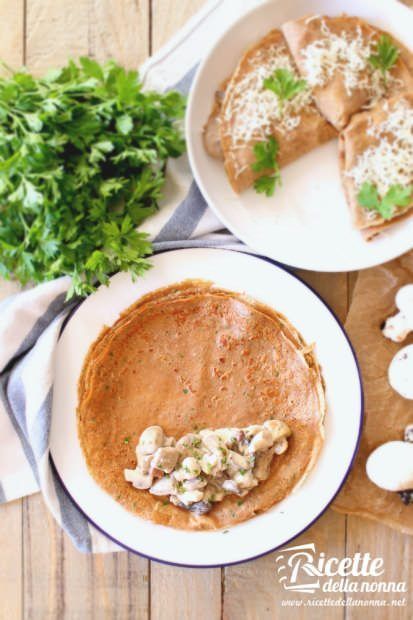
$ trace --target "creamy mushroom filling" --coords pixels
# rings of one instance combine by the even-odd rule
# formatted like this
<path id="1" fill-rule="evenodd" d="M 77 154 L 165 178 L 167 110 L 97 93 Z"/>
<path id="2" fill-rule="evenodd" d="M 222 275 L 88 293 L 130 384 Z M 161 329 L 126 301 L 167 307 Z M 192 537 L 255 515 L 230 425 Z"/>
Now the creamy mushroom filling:
<path id="1" fill-rule="evenodd" d="M 224 500 L 225 495 L 234 494 L 242 498 L 262 481 L 268 478 L 273 456 L 283 454 L 288 449 L 288 438 L 291 434 L 290 428 L 280 420 L 270 419 L 259 425 L 254 425 L 243 428 L 223 428 L 215 430 L 207 429 L 185 435 L 178 440 L 172 437 L 167 437 L 160 426 L 149 426 L 141 435 L 136 449 L 137 463 L 136 469 L 124 469 L 125 480 L 132 483 L 135 488 L 148 490 L 151 494 L 159 496 L 168 496 L 171 503 L 199 514 L 204 514 L 210 511 L 214 503 Z"/>

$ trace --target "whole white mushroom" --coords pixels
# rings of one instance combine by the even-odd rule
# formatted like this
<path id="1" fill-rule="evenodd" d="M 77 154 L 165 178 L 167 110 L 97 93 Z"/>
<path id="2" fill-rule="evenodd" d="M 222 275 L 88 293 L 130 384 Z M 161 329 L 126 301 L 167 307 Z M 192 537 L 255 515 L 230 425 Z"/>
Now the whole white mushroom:
<path id="1" fill-rule="evenodd" d="M 403 397 L 407 399 L 413 399 L 413 345 L 408 345 L 397 352 L 390 364 L 388 371 L 388 377 L 391 387 Z"/>
<path id="2" fill-rule="evenodd" d="M 379 487 L 385 490 L 392 491 L 403 491 L 413 489 L 413 443 L 401 441 L 391 441 L 380 446 L 372 452 L 368 458 L 366 465 L 366 471 L 370 480 Z"/>
<path id="3" fill-rule="evenodd" d="M 413 284 L 409 284 L 400 288 L 395 297 L 395 302 L 399 312 L 386 320 L 383 330 L 384 336 L 396 342 L 402 342 L 413 329 Z"/>

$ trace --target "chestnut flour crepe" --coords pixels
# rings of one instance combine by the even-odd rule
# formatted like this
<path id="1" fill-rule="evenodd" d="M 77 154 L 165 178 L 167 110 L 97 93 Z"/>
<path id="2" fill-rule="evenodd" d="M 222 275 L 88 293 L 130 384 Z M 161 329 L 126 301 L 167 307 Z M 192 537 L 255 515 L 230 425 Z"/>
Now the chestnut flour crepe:
<path id="1" fill-rule="evenodd" d="M 339 136 L 339 157 L 342 180 L 347 200 L 351 211 L 354 224 L 357 228 L 361 229 L 365 238 L 369 239 L 396 222 L 413 214 L 413 198 L 408 206 L 395 208 L 393 218 L 385 220 L 377 211 L 365 209 L 359 204 L 357 196 L 360 189 L 360 184 L 356 184 L 352 171 L 364 156 L 366 163 L 373 161 L 376 153 L 381 151 L 385 154 L 387 149 L 385 141 L 392 145 L 397 152 L 397 136 L 393 131 L 380 129 L 392 114 L 395 122 L 395 131 L 400 133 L 406 153 L 403 164 L 407 172 L 407 185 L 413 183 L 413 134 L 406 132 L 404 126 L 408 121 L 408 113 L 413 120 L 413 90 L 411 94 L 401 95 L 388 100 L 383 99 L 371 110 L 354 115 L 346 129 Z M 387 182 L 391 173 L 397 172 L 401 165 L 395 160 L 388 172 L 385 167 L 380 175 L 383 182 Z M 377 179 L 372 176 L 371 181 L 376 183 Z"/>
<path id="2" fill-rule="evenodd" d="M 255 179 L 272 171 L 254 172 L 251 167 L 255 160 L 253 147 L 256 142 L 267 140 L 270 135 L 276 138 L 279 148 L 277 160 L 280 167 L 285 166 L 316 147 L 333 138 L 336 134 L 333 128 L 319 113 L 314 103 L 309 89 L 305 89 L 289 101 L 283 104 L 282 112 L 278 112 L 280 103 L 276 94 L 263 86 L 264 79 L 270 77 L 276 69 L 287 69 L 299 80 L 298 73 L 282 33 L 274 29 L 244 54 L 227 86 L 223 103 L 219 115 L 221 143 L 226 173 L 234 190 L 239 193 L 251 186 Z M 216 103 L 212 113 L 212 119 L 218 111 Z M 206 136 L 211 125 L 207 126 Z"/>
<path id="3" fill-rule="evenodd" d="M 388 367 L 394 355 L 405 344 L 413 344 L 413 335 L 409 336 L 403 344 L 397 344 L 385 338 L 381 332 L 382 322 L 397 311 L 394 304 L 395 294 L 401 286 L 413 282 L 413 250 L 404 256 L 385 265 L 362 271 L 358 276 L 348 317 L 345 326 L 356 351 L 362 372 L 365 398 L 365 419 L 360 446 L 355 462 L 343 489 L 333 504 L 333 508 L 339 511 L 366 517 L 382 522 L 404 533 L 413 534 L 413 505 L 404 505 L 397 493 L 383 490 L 371 482 L 367 476 L 365 467 L 367 458 L 375 448 L 388 441 L 403 439 L 405 425 L 413 424 L 413 402 L 403 398 L 390 387 L 387 376 Z"/>
<path id="4" fill-rule="evenodd" d="M 383 96 L 413 89 L 413 76 L 404 60 L 410 55 L 406 48 L 393 39 L 394 45 L 399 46 L 400 54 L 398 60 L 390 70 L 385 84 L 379 71 L 374 69 L 367 59 L 376 52 L 376 45 L 382 31 L 370 25 L 360 18 L 344 15 L 336 17 L 327 17 L 311 15 L 283 24 L 282 30 L 301 75 L 308 81 L 313 90 L 314 99 L 320 111 L 327 120 L 339 130 L 343 129 L 348 123 L 352 115 Z"/>
<path id="5" fill-rule="evenodd" d="M 228 291 L 218 290 L 204 283 L 187 282 L 147 296 L 128 309 L 112 327 L 105 330 L 92 346 L 85 361 L 79 385 L 78 428 L 81 445 L 91 474 L 102 488 L 136 515 L 162 524 L 185 529 L 214 529 L 240 522 L 268 509 L 291 492 L 315 462 L 323 440 L 324 394 L 320 371 L 312 350 L 285 318 L 269 309 Z M 247 495 L 240 506 L 238 496 L 230 495 L 216 505 L 208 515 L 200 516 L 163 501 L 147 491 L 138 491 L 124 480 L 123 469 L 136 466 L 135 447 L 143 430 L 150 425 L 160 425 L 167 435 L 178 438 L 196 428 L 242 427 L 276 417 L 286 422 L 292 430 L 288 451 L 273 460 L 269 478 Z"/>

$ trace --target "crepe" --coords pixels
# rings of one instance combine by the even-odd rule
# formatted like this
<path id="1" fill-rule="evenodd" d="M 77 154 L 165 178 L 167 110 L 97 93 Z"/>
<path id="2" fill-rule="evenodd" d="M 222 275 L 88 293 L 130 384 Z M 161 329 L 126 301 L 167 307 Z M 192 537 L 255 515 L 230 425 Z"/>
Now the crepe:
<path id="1" fill-rule="evenodd" d="M 383 321 L 397 311 L 394 302 L 396 293 L 402 285 L 413 282 L 413 251 L 404 256 L 385 265 L 360 272 L 357 280 L 349 313 L 345 327 L 355 348 L 363 377 L 365 401 L 365 419 L 360 446 L 355 462 L 343 489 L 333 504 L 333 508 L 341 512 L 362 516 L 383 522 L 404 533 L 413 534 L 413 505 L 404 505 L 397 493 L 383 490 L 372 483 L 366 475 L 366 460 L 373 450 L 383 443 L 394 440 L 403 440 L 405 425 L 413 423 L 413 402 L 400 397 L 389 385 L 387 375 L 388 367 L 394 355 L 405 344 L 413 344 L 413 334 L 401 345 L 386 339 L 381 332 Z"/>
<path id="2" fill-rule="evenodd" d="M 271 76 L 276 69 L 287 69 L 299 80 L 299 76 L 282 34 L 279 30 L 273 30 L 247 51 L 242 58 L 228 84 L 219 117 L 221 143 L 226 173 L 235 192 L 239 193 L 250 187 L 258 177 L 271 173 L 271 169 L 255 172 L 250 167 L 256 161 L 253 149 L 255 142 L 267 140 L 269 136 L 275 137 L 279 144 L 278 163 L 280 167 L 285 166 L 316 147 L 333 138 L 336 134 L 333 128 L 320 115 L 312 99 L 311 92 L 306 89 L 287 102 L 280 109 L 278 96 L 270 90 L 263 88 L 263 80 Z M 215 116 L 217 111 L 215 103 Z"/>
<path id="3" fill-rule="evenodd" d="M 406 125 L 409 114 L 413 123 L 413 91 L 412 94 L 401 95 L 387 100 L 382 100 L 372 109 L 355 115 L 345 130 L 339 136 L 339 157 L 342 180 L 347 200 L 355 227 L 361 229 L 365 238 L 369 239 L 401 219 L 412 215 L 413 196 L 410 205 L 394 209 L 394 216 L 386 221 L 377 211 L 364 208 L 360 205 L 357 197 L 362 185 L 357 175 L 366 170 L 367 177 L 360 175 L 367 182 L 371 182 L 379 187 L 381 195 L 385 194 L 390 185 L 400 184 L 406 186 L 413 182 L 413 135 L 400 126 L 400 118 L 404 118 Z M 405 153 L 404 157 L 406 172 L 399 178 L 399 165 L 389 160 L 381 173 L 377 168 L 379 160 L 386 162 L 387 145 L 390 145 Z M 389 118 L 394 131 L 382 126 L 385 122 L 389 126 Z M 401 142 L 397 138 L 397 134 L 401 129 L 403 138 Z M 353 171 L 358 169 L 360 173 L 356 174 Z M 383 152 L 383 157 L 377 158 Z"/>
<path id="4" fill-rule="evenodd" d="M 359 18 L 345 15 L 337 17 L 325 17 L 312 15 L 288 22 L 282 26 L 282 30 L 301 75 L 308 81 L 313 90 L 314 99 L 320 111 L 327 120 L 339 130 L 343 129 L 348 123 L 352 115 L 386 95 L 413 90 L 413 77 L 405 61 L 409 56 L 409 51 L 403 46 L 393 39 L 394 44 L 399 47 L 401 53 L 397 61 L 388 73 L 386 85 L 379 71 L 374 69 L 368 60 L 369 56 L 376 52 L 376 44 L 382 32 Z"/>
<path id="5" fill-rule="evenodd" d="M 222 160 L 224 159 L 221 142 L 220 121 L 220 115 L 227 85 L 230 80 L 225 80 L 214 94 L 214 103 L 209 117 L 202 134 L 204 148 L 211 157 Z"/>
<path id="6" fill-rule="evenodd" d="M 288 495 L 306 475 L 316 460 L 323 440 L 324 392 L 320 371 L 313 352 L 284 317 L 267 308 L 233 293 L 216 289 L 205 283 L 186 282 L 145 297 L 128 309 L 112 327 L 105 330 L 92 346 L 85 361 L 79 384 L 78 433 L 89 471 L 98 484 L 126 508 L 143 518 L 172 527 L 187 529 L 215 529 L 246 520 L 266 510 Z M 138 491 L 125 481 L 122 470 L 136 466 L 135 448 L 142 431 L 150 425 L 160 425 L 167 435 L 178 438 L 198 428 L 244 427 L 271 418 L 281 419 L 290 426 L 292 433 L 287 452 L 273 459 L 269 477 L 244 498 L 241 506 L 237 495 L 229 495 L 206 515 L 200 516 L 168 503 L 146 491 Z"/>

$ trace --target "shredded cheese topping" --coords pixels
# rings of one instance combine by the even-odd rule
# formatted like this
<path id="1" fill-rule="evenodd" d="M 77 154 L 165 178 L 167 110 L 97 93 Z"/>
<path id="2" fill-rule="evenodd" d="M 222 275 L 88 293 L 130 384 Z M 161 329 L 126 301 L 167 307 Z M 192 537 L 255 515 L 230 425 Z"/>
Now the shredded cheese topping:
<path id="1" fill-rule="evenodd" d="M 275 122 L 279 131 L 286 133 L 296 128 L 301 122 L 300 111 L 312 101 L 310 89 L 305 89 L 281 106 L 277 94 L 263 87 L 264 80 L 269 77 L 278 69 L 288 69 L 296 78 L 300 77 L 285 46 L 277 44 L 266 50 L 257 50 L 250 60 L 250 69 L 230 93 L 225 107 L 224 118 L 229 124 L 228 134 L 231 138 L 233 145 L 241 147 L 253 139 L 263 140 L 272 134 Z"/>
<path id="2" fill-rule="evenodd" d="M 384 104 L 388 111 L 386 119 L 379 125 L 374 125 L 371 120 L 367 130 L 367 134 L 377 139 L 379 144 L 368 148 L 358 157 L 356 165 L 345 174 L 353 179 L 357 190 L 366 182 L 376 185 L 379 194 L 382 198 L 392 185 L 399 185 L 406 186 L 413 183 L 413 108 L 405 99 L 401 99 L 390 111 L 388 101 Z"/>
<path id="3" fill-rule="evenodd" d="M 375 41 L 373 37 L 365 37 L 360 26 L 357 26 L 356 30 L 347 32 L 343 30 L 340 34 L 333 33 L 324 20 L 321 20 L 321 29 L 322 37 L 310 44 L 302 50 L 303 68 L 307 81 L 311 87 L 323 86 L 339 71 L 342 75 L 347 95 L 350 96 L 356 90 L 365 89 L 369 91 L 371 99 L 370 105 L 372 105 L 386 93 L 386 85 L 379 70 L 373 68 L 367 60 L 375 50 Z M 389 74 L 388 79 L 388 87 L 399 81 Z"/>

